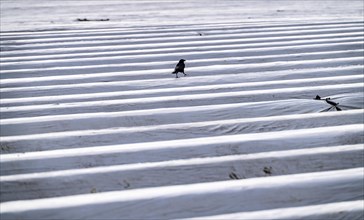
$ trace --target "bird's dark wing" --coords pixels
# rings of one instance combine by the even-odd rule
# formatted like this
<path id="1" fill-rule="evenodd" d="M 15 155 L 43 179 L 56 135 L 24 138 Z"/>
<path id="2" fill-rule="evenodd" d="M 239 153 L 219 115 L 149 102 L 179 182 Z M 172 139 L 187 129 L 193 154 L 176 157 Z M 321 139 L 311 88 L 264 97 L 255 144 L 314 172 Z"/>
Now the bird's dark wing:
<path id="1" fill-rule="evenodd" d="M 175 72 L 178 71 L 176 72 L 184 71 L 184 68 L 186 66 L 182 63 L 178 63 L 175 68 Z"/>
<path id="2" fill-rule="evenodd" d="M 326 98 L 326 102 L 331 105 L 336 106 L 340 103 L 336 103 L 327 99 Z"/>

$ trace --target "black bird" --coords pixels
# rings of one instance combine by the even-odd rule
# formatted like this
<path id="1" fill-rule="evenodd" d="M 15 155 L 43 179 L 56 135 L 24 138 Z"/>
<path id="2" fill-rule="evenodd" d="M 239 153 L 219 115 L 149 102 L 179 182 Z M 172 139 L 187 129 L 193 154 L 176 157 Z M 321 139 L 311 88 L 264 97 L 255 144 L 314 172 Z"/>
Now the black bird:
<path id="1" fill-rule="evenodd" d="M 325 101 L 333 107 L 335 107 L 337 111 L 342 111 L 342 110 L 339 106 L 338 107 L 339 103 L 336 103 L 332 101 L 330 101 L 330 98 L 326 98 Z"/>
<path id="2" fill-rule="evenodd" d="M 330 98 L 326 98 L 325 101 L 329 104 L 333 106 L 336 106 L 340 103 L 336 103 L 332 101 L 330 101 Z"/>
<path id="3" fill-rule="evenodd" d="M 171 73 L 174 74 L 176 74 L 176 78 L 179 78 L 178 75 L 179 72 L 183 73 L 185 77 L 187 74 L 184 73 L 184 70 L 185 66 L 184 61 L 187 61 L 183 59 L 180 59 L 176 66 L 174 70 L 175 71 Z"/>
<path id="4" fill-rule="evenodd" d="M 318 95 L 313 99 L 317 100 L 321 100 L 321 97 Z"/>

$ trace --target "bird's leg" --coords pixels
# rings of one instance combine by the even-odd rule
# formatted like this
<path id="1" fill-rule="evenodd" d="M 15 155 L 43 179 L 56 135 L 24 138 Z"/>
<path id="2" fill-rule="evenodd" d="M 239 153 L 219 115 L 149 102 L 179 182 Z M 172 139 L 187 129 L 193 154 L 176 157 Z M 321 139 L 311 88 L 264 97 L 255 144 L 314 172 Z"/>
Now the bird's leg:
<path id="1" fill-rule="evenodd" d="M 183 76 L 187 76 L 188 75 L 183 72 L 185 71 L 181 72 L 185 75 Z"/>
<path id="2" fill-rule="evenodd" d="M 178 71 L 176 74 L 176 78 L 180 78 L 178 76 Z"/>
<path id="3" fill-rule="evenodd" d="M 332 108 L 332 106 L 328 108 L 321 111 L 319 112 L 327 112 L 331 110 Z"/>

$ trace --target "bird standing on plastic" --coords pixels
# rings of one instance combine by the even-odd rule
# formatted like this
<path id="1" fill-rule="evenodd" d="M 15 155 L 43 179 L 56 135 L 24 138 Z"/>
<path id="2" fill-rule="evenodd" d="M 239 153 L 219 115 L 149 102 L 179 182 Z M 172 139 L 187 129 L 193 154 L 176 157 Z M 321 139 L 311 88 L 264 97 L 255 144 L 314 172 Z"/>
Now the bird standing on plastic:
<path id="1" fill-rule="evenodd" d="M 175 71 L 171 73 L 174 74 L 176 74 L 176 78 L 179 78 L 178 75 L 179 72 L 183 73 L 185 77 L 187 74 L 184 73 L 184 70 L 185 66 L 184 61 L 187 61 L 183 59 L 180 59 L 176 66 L 174 70 Z"/>

